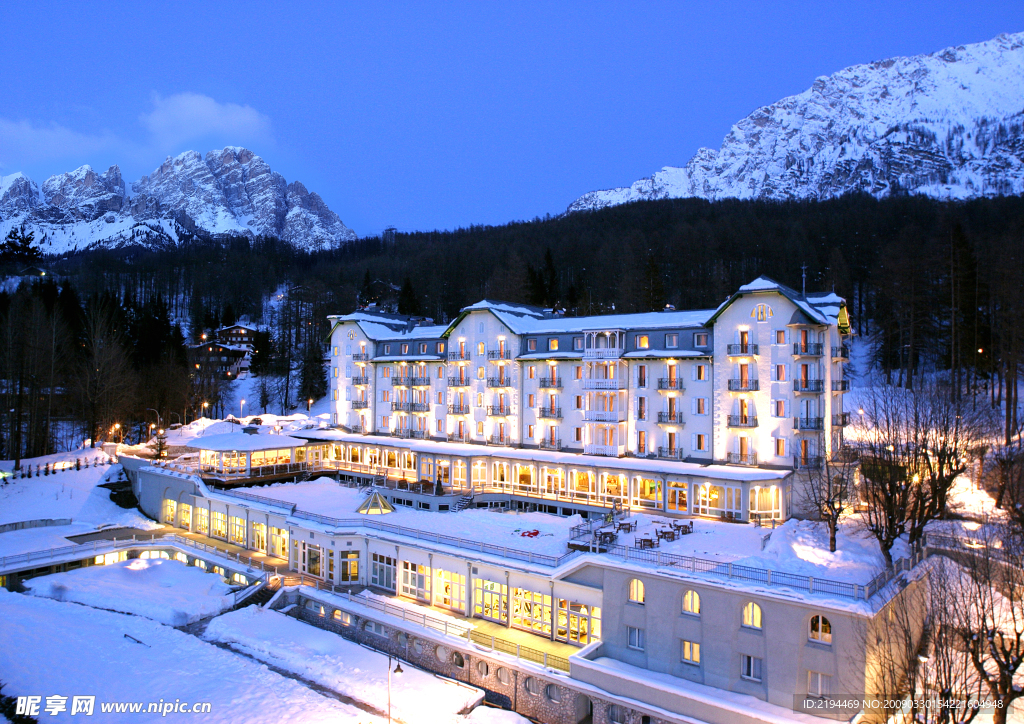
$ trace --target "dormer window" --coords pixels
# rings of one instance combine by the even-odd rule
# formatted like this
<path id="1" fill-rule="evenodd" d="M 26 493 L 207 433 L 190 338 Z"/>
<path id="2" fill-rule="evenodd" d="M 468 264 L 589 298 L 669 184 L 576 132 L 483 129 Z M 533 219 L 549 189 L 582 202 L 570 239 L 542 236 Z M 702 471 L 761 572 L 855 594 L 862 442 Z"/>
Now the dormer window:
<path id="1" fill-rule="evenodd" d="M 404 342 L 401 346 L 401 352 L 404 356 L 405 355 L 409 354 L 409 344 L 405 343 Z"/>
<path id="2" fill-rule="evenodd" d="M 708 347 L 708 333 L 696 333 L 693 335 L 694 347 Z"/>
<path id="3" fill-rule="evenodd" d="M 391 353 L 391 345 L 389 344 L 385 344 L 384 347 L 384 354 L 386 355 L 390 355 Z"/>
<path id="4" fill-rule="evenodd" d="M 533 352 L 537 351 L 537 340 L 534 338 L 527 341 L 528 351 Z"/>
<path id="5" fill-rule="evenodd" d="M 556 338 L 550 338 L 548 341 L 548 351 L 557 351 L 559 348 L 559 340 Z"/>
<path id="6" fill-rule="evenodd" d="M 636 340 L 636 349 L 649 349 L 649 337 L 646 335 L 636 335 L 635 342 Z"/>

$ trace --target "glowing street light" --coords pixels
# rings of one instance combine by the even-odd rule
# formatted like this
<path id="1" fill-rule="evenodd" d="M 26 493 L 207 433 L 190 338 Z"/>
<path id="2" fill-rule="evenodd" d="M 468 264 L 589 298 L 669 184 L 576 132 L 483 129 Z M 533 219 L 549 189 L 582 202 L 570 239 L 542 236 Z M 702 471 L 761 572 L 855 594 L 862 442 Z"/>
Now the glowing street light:
<path id="1" fill-rule="evenodd" d="M 246 402 L 244 398 L 240 400 L 240 418 L 241 418 L 243 413 L 242 412 L 245 402 Z"/>
<path id="2" fill-rule="evenodd" d="M 391 724 L 391 673 L 392 675 L 391 662 L 392 658 L 390 654 L 388 656 L 388 677 L 387 681 L 388 687 L 388 722 Z M 399 662 L 396 666 L 393 672 L 394 674 L 399 675 L 403 673 L 403 670 Z"/>
<path id="3" fill-rule="evenodd" d="M 311 398 L 310 397 L 307 401 L 307 411 L 309 411 L 311 410 L 311 406 L 313 402 L 313 399 Z"/>

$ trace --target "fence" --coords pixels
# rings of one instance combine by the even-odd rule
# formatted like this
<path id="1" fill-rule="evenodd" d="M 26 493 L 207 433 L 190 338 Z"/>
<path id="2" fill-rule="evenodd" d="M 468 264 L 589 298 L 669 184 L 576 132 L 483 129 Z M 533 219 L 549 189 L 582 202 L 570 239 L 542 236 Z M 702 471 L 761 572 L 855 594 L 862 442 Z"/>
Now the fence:
<path id="1" fill-rule="evenodd" d="M 0 533 L 4 533 L 19 530 L 43 527 L 60 526 L 72 525 L 72 519 L 68 518 L 62 519 L 38 519 L 4 524 L 0 526 Z"/>

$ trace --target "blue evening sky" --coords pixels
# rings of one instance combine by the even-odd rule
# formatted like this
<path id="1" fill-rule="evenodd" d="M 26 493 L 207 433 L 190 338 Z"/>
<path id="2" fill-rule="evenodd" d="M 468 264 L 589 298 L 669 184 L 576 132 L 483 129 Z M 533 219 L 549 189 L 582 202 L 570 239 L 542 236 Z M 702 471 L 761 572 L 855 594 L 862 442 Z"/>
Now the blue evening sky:
<path id="1" fill-rule="evenodd" d="M 667 165 L 683 165 L 701 145 L 717 148 L 732 124 L 758 107 L 806 89 L 815 79 L 856 63 L 927 52 L 1024 30 L 1024 3 L 1001 1 L 805 2 L 606 2 L 238 3 L 3 3 L 0 48 L 0 176 L 21 170 L 41 184 L 46 177 L 87 163 L 100 170 L 116 162 L 129 182 L 155 169 L 167 155 L 238 145 L 248 145 L 289 181 L 298 180 L 320 195 L 359 235 L 375 234 L 388 225 L 412 231 L 504 222 L 558 213 L 583 192 L 628 184 Z"/>

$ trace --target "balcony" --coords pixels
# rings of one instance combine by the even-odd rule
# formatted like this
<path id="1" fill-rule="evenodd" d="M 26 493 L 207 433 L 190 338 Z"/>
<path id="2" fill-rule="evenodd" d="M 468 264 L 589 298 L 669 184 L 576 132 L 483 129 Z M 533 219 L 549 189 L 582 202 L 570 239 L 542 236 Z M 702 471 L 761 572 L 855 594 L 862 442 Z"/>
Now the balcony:
<path id="1" fill-rule="evenodd" d="M 431 381 L 429 377 L 409 377 L 409 384 L 413 386 L 426 387 L 431 386 Z"/>
<path id="2" fill-rule="evenodd" d="M 367 400 L 354 400 L 350 402 L 351 409 L 367 409 L 369 404 Z"/>
<path id="3" fill-rule="evenodd" d="M 505 417 L 512 414 L 510 406 L 502 406 L 499 405 L 495 406 L 487 406 L 487 416 Z"/>
<path id="4" fill-rule="evenodd" d="M 671 378 L 659 378 L 657 384 L 657 390 L 678 391 L 683 392 L 685 389 L 682 379 L 678 378 L 673 379 Z"/>
<path id="5" fill-rule="evenodd" d="M 609 411 L 601 410 L 588 410 L 583 410 L 583 418 L 585 422 L 621 422 L 626 420 L 626 410 L 613 410 Z"/>
<path id="6" fill-rule="evenodd" d="M 820 456 L 794 456 L 794 467 L 797 469 L 818 469 L 822 467 L 824 458 Z"/>
<path id="7" fill-rule="evenodd" d="M 447 387 L 468 387 L 471 382 L 471 378 L 465 378 L 449 377 L 447 381 Z"/>
<path id="8" fill-rule="evenodd" d="M 759 381 L 756 379 L 728 379 L 728 390 L 733 391 L 746 392 L 759 390 Z"/>
<path id="9" fill-rule="evenodd" d="M 468 443 L 472 442 L 472 439 L 468 431 L 461 434 L 457 433 L 458 432 L 447 435 L 448 442 Z"/>
<path id="10" fill-rule="evenodd" d="M 848 361 L 850 357 L 850 349 L 845 344 L 840 346 L 831 348 L 831 355 L 833 359 L 840 360 L 844 360 Z"/>
<path id="11" fill-rule="evenodd" d="M 618 390 L 625 389 L 626 385 L 626 380 L 622 378 L 603 379 L 597 378 L 584 378 L 582 381 L 582 386 L 584 390 Z"/>
<path id="12" fill-rule="evenodd" d="M 538 385 L 540 389 L 562 389 L 563 386 L 562 379 L 557 377 L 540 377 Z"/>
<path id="13" fill-rule="evenodd" d="M 657 447 L 657 457 L 665 459 L 675 460 L 679 460 L 683 458 L 682 449 L 677 447 Z"/>
<path id="14" fill-rule="evenodd" d="M 727 427 L 750 428 L 757 427 L 758 425 L 757 417 L 750 415 L 729 415 L 727 418 Z"/>
<path id="15" fill-rule="evenodd" d="M 459 350 L 449 350 L 447 357 L 448 361 L 468 361 L 472 358 L 469 349 L 461 351 Z"/>
<path id="16" fill-rule="evenodd" d="M 543 406 L 538 409 L 537 417 L 545 419 L 562 419 L 562 411 L 560 407 L 553 407 Z"/>
<path id="17" fill-rule="evenodd" d="M 759 346 L 756 344 L 729 344 L 727 347 L 727 356 L 757 356 L 759 353 Z"/>
<path id="18" fill-rule="evenodd" d="M 352 425 L 347 427 L 351 433 L 359 434 L 363 434 L 367 432 L 366 428 L 362 425 Z"/>
<path id="19" fill-rule="evenodd" d="M 544 450 L 550 450 L 559 451 L 563 448 L 560 439 L 543 438 L 539 441 L 538 448 Z"/>
<path id="20" fill-rule="evenodd" d="M 511 360 L 511 350 L 509 349 L 500 350 L 491 350 L 487 352 L 486 356 L 488 360 L 494 361 Z"/>
<path id="21" fill-rule="evenodd" d="M 505 388 L 512 387 L 512 382 L 511 377 L 488 377 L 485 385 L 489 388 Z"/>
<path id="22" fill-rule="evenodd" d="M 367 353 L 355 353 L 351 355 L 354 362 L 364 362 L 369 361 L 370 355 Z"/>
<path id="23" fill-rule="evenodd" d="M 448 414 L 453 415 L 466 415 L 470 414 L 470 409 L 468 405 L 462 404 L 463 405 L 455 404 L 448 404 Z"/>
<path id="24" fill-rule="evenodd" d="M 831 384 L 831 388 L 833 392 L 848 392 L 850 389 L 850 384 L 849 380 L 833 380 Z"/>
<path id="25" fill-rule="evenodd" d="M 614 348 L 591 348 L 583 350 L 583 359 L 617 359 L 621 357 L 624 352 L 624 349 Z"/>
<path id="26" fill-rule="evenodd" d="M 682 412 L 668 413 L 670 412 L 659 412 L 657 418 L 658 424 L 679 425 L 683 425 L 684 423 Z"/>
<path id="27" fill-rule="evenodd" d="M 822 356 L 824 351 L 824 346 L 820 343 L 795 343 L 793 346 L 793 356 Z"/>
<path id="28" fill-rule="evenodd" d="M 491 435 L 488 439 L 488 444 L 492 445 L 501 446 L 509 446 L 512 444 L 510 436 L 506 435 Z"/>
<path id="29" fill-rule="evenodd" d="M 794 420 L 794 429 L 802 431 L 820 431 L 824 429 L 824 418 L 818 417 L 796 417 Z"/>
<path id="30" fill-rule="evenodd" d="M 393 387 L 406 387 L 410 385 L 411 378 L 407 376 L 396 376 L 391 378 Z"/>
<path id="31" fill-rule="evenodd" d="M 823 380 L 817 379 L 796 379 L 794 382 L 794 391 L 797 393 L 821 393 L 824 389 L 824 384 Z"/>
<path id="32" fill-rule="evenodd" d="M 832 415 L 832 427 L 844 427 L 850 424 L 850 412 L 843 412 L 841 413 L 836 413 Z"/>
<path id="33" fill-rule="evenodd" d="M 351 384 L 355 386 L 364 386 L 369 384 L 369 377 L 364 375 L 362 376 L 355 376 L 351 377 Z"/>
<path id="34" fill-rule="evenodd" d="M 394 438 L 408 439 L 412 437 L 412 430 L 408 428 L 398 428 L 391 431 L 390 436 Z"/>
<path id="35" fill-rule="evenodd" d="M 757 457 L 756 453 L 727 453 L 727 458 L 726 462 L 730 464 L 753 466 L 757 466 Z"/>
<path id="36" fill-rule="evenodd" d="M 589 444 L 584 446 L 584 453 L 590 455 L 599 455 L 617 457 L 618 455 L 618 447 L 614 445 Z"/>

